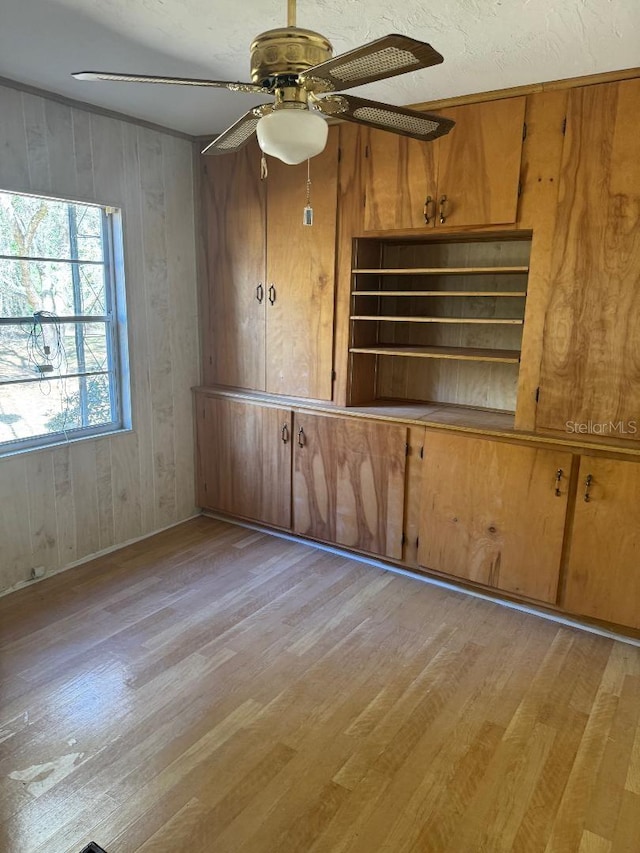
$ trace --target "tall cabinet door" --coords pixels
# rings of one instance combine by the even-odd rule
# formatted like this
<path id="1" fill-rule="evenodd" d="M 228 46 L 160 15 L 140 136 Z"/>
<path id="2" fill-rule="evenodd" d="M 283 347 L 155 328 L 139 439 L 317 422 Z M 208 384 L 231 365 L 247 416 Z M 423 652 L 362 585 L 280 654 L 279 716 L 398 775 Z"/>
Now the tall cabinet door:
<path id="1" fill-rule="evenodd" d="M 516 222 L 526 98 L 519 97 L 457 107 L 441 111 L 443 115 L 454 120 L 457 124 L 448 134 L 436 141 L 438 161 L 438 225 L 441 213 L 447 226 L 489 225 Z"/>
<path id="2" fill-rule="evenodd" d="M 202 210 L 207 288 L 203 298 L 203 378 L 206 385 L 216 384 L 260 390 L 265 389 L 265 308 L 266 304 L 265 265 L 265 215 L 266 195 L 264 182 L 260 180 L 260 154 L 256 144 L 251 143 L 238 152 L 218 157 L 202 157 Z"/>
<path id="3" fill-rule="evenodd" d="M 570 91 L 559 190 L 559 201 L 551 256 L 550 295 L 545 321 L 539 397 L 536 419 L 536 427 L 565 431 L 569 423 L 619 424 L 617 437 L 634 437 L 624 430 L 626 422 L 638 416 L 640 405 L 640 157 L 637 116 L 640 109 L 640 79 L 574 89 Z"/>
<path id="4" fill-rule="evenodd" d="M 402 541 L 407 430 L 405 426 L 350 418 L 317 415 L 305 412 L 295 414 L 293 495 L 295 532 L 315 538 L 398 560 L 402 558 Z"/>
<path id="5" fill-rule="evenodd" d="M 423 142 L 380 130 L 368 130 L 364 137 L 361 153 L 364 173 L 364 231 L 373 231 L 413 228 L 431 229 L 435 223 L 437 181 L 436 145 L 432 142 Z"/>
<path id="6" fill-rule="evenodd" d="M 542 601 L 556 602 L 572 456 L 565 452 L 538 449 L 455 435 L 427 433 L 425 443 L 418 560 L 421 566 Z"/>
<path id="7" fill-rule="evenodd" d="M 334 296 L 338 160 L 338 127 L 330 128 L 328 143 L 324 152 L 310 161 L 313 226 L 303 226 L 303 211 L 306 201 L 307 163 L 296 166 L 286 165 L 274 158 L 269 159 L 267 215 L 267 392 L 325 400 L 332 398 Z"/>
<path id="8" fill-rule="evenodd" d="M 197 457 L 197 499 L 200 506 L 286 528 L 291 527 L 291 442 L 292 414 L 289 409 L 261 406 L 229 399 L 198 394 L 196 398 Z"/>
<path id="9" fill-rule="evenodd" d="M 640 464 L 601 458 L 582 457 L 569 558 L 563 607 L 572 612 L 635 628 L 640 628 L 640 575 L 639 564 L 640 544 Z"/>

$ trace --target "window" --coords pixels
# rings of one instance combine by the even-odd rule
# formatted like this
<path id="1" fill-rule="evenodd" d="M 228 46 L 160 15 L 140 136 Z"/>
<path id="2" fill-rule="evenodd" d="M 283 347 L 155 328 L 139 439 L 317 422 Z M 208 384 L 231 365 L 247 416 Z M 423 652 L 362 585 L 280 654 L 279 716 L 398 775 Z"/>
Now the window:
<path id="1" fill-rule="evenodd" d="M 126 358 L 125 306 L 122 277 L 115 272 L 121 268 L 121 243 L 120 213 L 112 208 L 23 194 L 0 192 L 0 454 L 117 430 L 128 426 L 129 411 L 128 384 L 122 381 L 127 369 Z"/>

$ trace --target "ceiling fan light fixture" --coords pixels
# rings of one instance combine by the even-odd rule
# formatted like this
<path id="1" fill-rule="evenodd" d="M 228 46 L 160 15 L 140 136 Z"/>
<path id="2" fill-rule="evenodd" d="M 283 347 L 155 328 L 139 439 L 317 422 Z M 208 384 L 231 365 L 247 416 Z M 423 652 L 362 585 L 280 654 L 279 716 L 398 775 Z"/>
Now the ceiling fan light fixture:
<path id="1" fill-rule="evenodd" d="M 259 146 L 264 153 L 275 157 L 289 165 L 297 165 L 321 153 L 326 146 L 328 135 L 328 126 L 326 120 L 317 113 L 306 109 L 277 109 L 259 119 L 256 129 Z"/>

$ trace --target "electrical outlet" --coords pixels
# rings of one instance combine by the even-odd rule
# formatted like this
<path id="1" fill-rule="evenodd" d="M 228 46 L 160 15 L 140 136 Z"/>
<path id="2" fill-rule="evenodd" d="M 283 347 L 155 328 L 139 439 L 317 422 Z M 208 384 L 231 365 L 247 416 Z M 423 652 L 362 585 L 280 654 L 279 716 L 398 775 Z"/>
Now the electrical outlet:
<path id="1" fill-rule="evenodd" d="M 34 580 L 44 577 L 46 570 L 44 566 L 39 566 L 31 569 L 31 574 L 29 579 Z"/>

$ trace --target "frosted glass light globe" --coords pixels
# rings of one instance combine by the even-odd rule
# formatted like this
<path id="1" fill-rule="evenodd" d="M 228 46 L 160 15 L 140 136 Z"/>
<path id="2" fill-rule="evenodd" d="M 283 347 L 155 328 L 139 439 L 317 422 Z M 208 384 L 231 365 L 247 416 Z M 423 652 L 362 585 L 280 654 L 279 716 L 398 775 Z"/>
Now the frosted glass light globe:
<path id="1" fill-rule="evenodd" d="M 328 134 L 328 123 L 318 114 L 305 109 L 280 109 L 266 115 L 259 120 L 256 128 L 257 140 L 262 151 L 290 165 L 298 164 L 321 153 L 326 145 Z"/>

